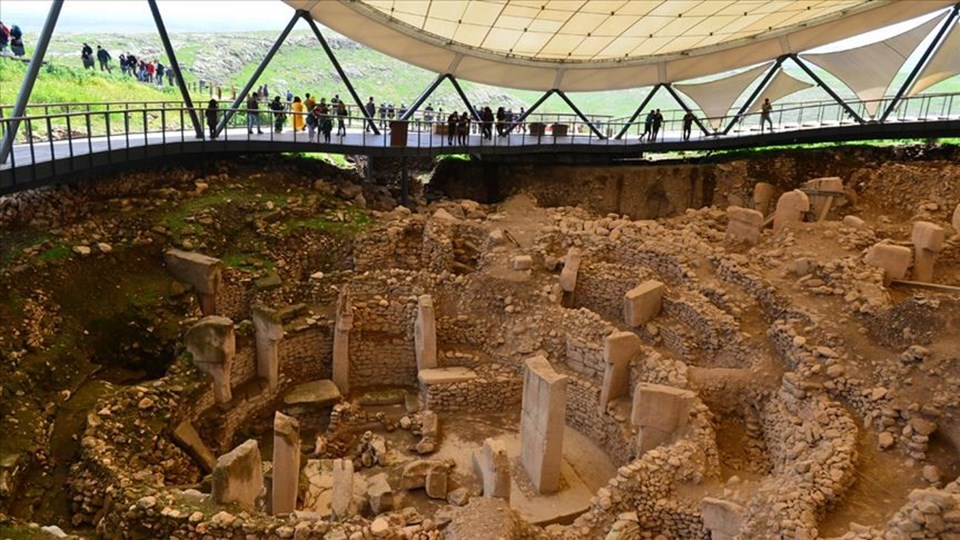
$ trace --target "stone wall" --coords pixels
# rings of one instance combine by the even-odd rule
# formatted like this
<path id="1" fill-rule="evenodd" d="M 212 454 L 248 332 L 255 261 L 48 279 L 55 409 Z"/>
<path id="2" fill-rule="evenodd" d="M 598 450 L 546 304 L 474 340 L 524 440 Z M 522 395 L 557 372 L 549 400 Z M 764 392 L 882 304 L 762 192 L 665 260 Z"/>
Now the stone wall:
<path id="1" fill-rule="evenodd" d="M 628 463 L 632 460 L 636 452 L 635 438 L 627 424 L 626 419 L 622 422 L 609 414 L 602 413 L 599 405 L 601 388 L 592 382 L 576 376 L 571 376 L 567 382 L 566 424 L 581 433 L 606 452 L 612 463 L 619 467 Z"/>
<path id="2" fill-rule="evenodd" d="M 624 294 L 646 280 L 652 278 L 652 273 L 644 268 L 636 267 L 627 267 L 617 264 L 585 261 L 580 267 L 577 278 L 577 284 L 573 299 L 573 307 L 585 307 L 612 321 L 622 320 L 623 314 L 623 298 Z"/>
<path id="3" fill-rule="evenodd" d="M 521 405 L 523 381 L 514 370 L 498 364 L 486 363 L 475 368 L 477 378 L 467 381 L 445 384 L 421 385 L 420 398 L 424 408 L 440 412 L 501 413 L 505 411 L 518 410 Z"/>

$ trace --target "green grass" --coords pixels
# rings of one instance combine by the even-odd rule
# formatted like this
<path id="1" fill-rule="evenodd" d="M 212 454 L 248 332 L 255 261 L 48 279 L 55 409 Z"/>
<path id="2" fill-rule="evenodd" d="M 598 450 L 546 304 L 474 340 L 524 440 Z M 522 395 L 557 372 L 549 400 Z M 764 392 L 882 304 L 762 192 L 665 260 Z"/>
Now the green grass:
<path id="1" fill-rule="evenodd" d="M 256 273 L 262 270 L 274 270 L 275 264 L 273 261 L 259 257 L 258 255 L 244 252 L 228 252 L 222 259 L 224 263 L 227 267 L 232 268 L 249 273 Z"/>
<path id="2" fill-rule="evenodd" d="M 163 215 L 161 223 L 168 228 L 176 239 L 180 239 L 185 231 L 189 228 L 197 231 L 204 226 L 198 222 L 190 222 L 187 218 L 205 209 L 212 209 L 229 204 L 242 204 L 256 201 L 264 203 L 271 200 L 277 208 L 286 205 L 287 195 L 280 193 L 258 193 L 237 189 L 224 189 L 222 190 L 210 191 L 199 197 L 184 201 L 175 208 Z"/>
<path id="3" fill-rule="evenodd" d="M 58 245 L 42 252 L 37 256 L 41 260 L 47 262 L 63 260 L 68 258 L 71 256 L 72 250 L 69 246 L 63 245 Z"/>
<path id="4" fill-rule="evenodd" d="M 298 153 L 291 153 L 285 154 L 290 156 L 309 159 L 314 159 L 322 161 L 326 163 L 342 169 L 351 170 L 355 168 L 355 166 L 352 162 L 348 161 L 345 155 L 339 154 L 322 153 L 316 152 L 302 152 Z"/>
<path id="5" fill-rule="evenodd" d="M 358 208 L 350 206 L 342 210 L 331 209 L 327 210 L 320 216 L 290 221 L 284 224 L 284 231 L 290 233 L 299 229 L 310 229 L 338 236 L 349 236 L 362 232 L 373 221 L 369 214 Z"/>

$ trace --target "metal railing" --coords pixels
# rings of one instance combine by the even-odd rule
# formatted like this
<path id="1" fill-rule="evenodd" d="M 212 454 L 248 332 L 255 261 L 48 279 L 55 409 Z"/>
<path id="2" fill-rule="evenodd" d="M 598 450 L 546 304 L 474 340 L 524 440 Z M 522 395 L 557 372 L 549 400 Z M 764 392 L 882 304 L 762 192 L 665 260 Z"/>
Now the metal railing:
<path id="1" fill-rule="evenodd" d="M 21 121 L 20 135 L 7 162 L 0 165 L 0 171 L 12 168 L 14 185 L 24 178 L 36 180 L 37 173 L 23 169 L 33 165 L 49 164 L 57 175 L 81 168 L 93 168 L 95 164 L 121 162 L 144 154 L 147 147 L 151 156 L 181 154 L 190 146 L 192 151 L 223 150 L 222 142 L 281 143 L 280 151 L 362 153 L 366 150 L 402 147 L 422 149 L 429 154 L 452 153 L 481 153 L 495 149 L 501 153 L 521 153 L 535 147 L 557 147 L 556 152 L 578 147 L 619 147 L 628 152 L 654 150 L 662 143 L 673 143 L 664 148 L 679 149 L 692 142 L 760 136 L 760 113 L 743 114 L 727 135 L 720 132 L 734 117 L 702 118 L 706 125 L 716 125 L 717 131 L 705 134 L 693 125 L 688 139 L 684 139 L 682 110 L 663 111 L 664 120 L 655 135 L 638 142 L 645 123 L 643 118 L 630 124 L 613 120 L 597 122 L 603 138 L 569 120 L 572 115 L 547 114 L 529 117 L 522 123 L 491 123 L 490 137 L 482 137 L 471 118 L 468 133 L 450 135 L 450 125 L 446 119 L 428 121 L 423 117 L 406 121 L 385 121 L 386 128 L 378 135 L 364 131 L 365 117 L 353 115 L 342 117 L 331 114 L 319 120 L 330 120 L 330 142 L 326 143 L 319 126 L 312 130 L 306 122 L 307 114 L 281 110 L 280 131 L 276 130 L 277 111 L 238 109 L 218 139 L 210 139 L 207 129 L 203 138 L 198 139 L 190 121 L 190 110 L 174 102 L 136 102 L 123 103 L 39 104 L 32 106 L 50 112 L 16 118 L 0 118 L 4 132 L 12 121 Z M 774 109 L 769 117 L 776 133 L 799 132 L 826 127 L 843 127 L 859 125 L 838 103 L 831 101 L 803 103 Z M 960 94 L 930 94 L 904 99 L 885 124 L 957 121 L 953 136 L 960 136 Z M 882 112 L 889 99 L 855 103 L 849 105 L 860 115 L 871 109 Z M 199 118 L 206 119 L 205 108 L 194 107 Z M 616 140 L 614 136 L 626 127 L 628 135 Z M 228 110 L 217 111 L 216 121 L 221 121 Z M 295 117 L 303 129 L 290 129 Z M 258 125 L 263 134 L 247 128 Z M 69 112 L 56 111 L 69 106 Z M 345 129 L 337 130 L 341 120 Z"/>

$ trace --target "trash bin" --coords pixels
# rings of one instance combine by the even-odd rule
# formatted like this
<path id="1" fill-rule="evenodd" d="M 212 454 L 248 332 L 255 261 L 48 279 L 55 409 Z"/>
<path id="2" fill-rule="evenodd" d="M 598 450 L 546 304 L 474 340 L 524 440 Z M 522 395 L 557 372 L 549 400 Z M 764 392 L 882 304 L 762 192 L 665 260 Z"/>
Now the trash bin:
<path id="1" fill-rule="evenodd" d="M 409 125 L 407 121 L 390 121 L 390 145 L 396 147 L 403 147 L 407 146 L 408 125 Z"/>
<path id="2" fill-rule="evenodd" d="M 528 124 L 528 126 L 530 135 L 539 137 L 543 135 L 545 126 L 543 123 L 536 122 L 532 122 Z"/>
<path id="3" fill-rule="evenodd" d="M 552 125 L 553 137 L 566 137 L 568 134 L 569 125 L 565 124 L 556 123 Z"/>

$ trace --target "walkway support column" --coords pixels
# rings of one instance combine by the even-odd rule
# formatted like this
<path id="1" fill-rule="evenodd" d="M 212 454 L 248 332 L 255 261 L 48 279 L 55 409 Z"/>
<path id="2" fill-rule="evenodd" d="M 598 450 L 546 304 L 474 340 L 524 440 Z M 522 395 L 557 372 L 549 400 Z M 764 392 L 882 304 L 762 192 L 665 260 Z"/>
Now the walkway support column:
<path id="1" fill-rule="evenodd" d="M 219 135 L 240 106 L 245 102 L 246 97 L 289 34 L 297 22 L 302 16 L 303 11 L 297 11 L 268 52 L 237 97 L 229 109 L 227 109 L 221 121 L 214 131 L 215 135 Z"/>
<path id="2" fill-rule="evenodd" d="M 662 85 L 687 113 L 693 113 L 693 111 L 677 93 L 675 89 L 673 89 L 671 84 L 667 83 Z M 710 131 L 705 127 L 700 118 L 694 115 L 694 121 L 698 126 L 704 135 L 711 135 Z"/>
<path id="3" fill-rule="evenodd" d="M 835 92 L 817 75 L 795 53 L 791 53 L 789 56 L 816 84 L 822 88 L 852 117 L 860 124 L 865 124 L 864 120 Z"/>
<path id="4" fill-rule="evenodd" d="M 0 163 L 4 163 L 8 158 L 20 124 L 19 117 L 23 116 L 44 57 L 63 5 L 63 0 L 53 0 L 30 62 L 11 114 L 14 119 L 9 122 L 0 147 Z"/>
<path id="5" fill-rule="evenodd" d="M 600 139 L 604 139 L 606 138 L 594 125 L 576 106 L 566 95 L 564 92 L 558 89 L 554 92 L 561 97 L 561 98 L 593 132 Z"/>
<path id="6" fill-rule="evenodd" d="M 905 94 L 914 84 L 919 73 L 925 66 L 932 55 L 940 46 L 946 33 L 955 22 L 960 11 L 960 3 L 953 6 L 953 8 L 936 35 L 900 88 L 895 96 L 879 119 L 882 124 L 895 109 Z"/>
<path id="7" fill-rule="evenodd" d="M 778 58 L 759 84 L 744 103 L 723 131 L 721 135 L 727 135 L 737 123 L 748 109 L 751 107 L 760 94 L 767 86 L 787 56 L 783 55 Z"/>
<path id="8" fill-rule="evenodd" d="M 173 48 L 168 36 L 163 20 L 157 5 L 156 0 L 147 0 L 166 54 L 171 64 L 177 84 L 192 123 L 196 132 L 196 137 L 199 139 L 203 138 L 203 128 L 182 75 L 180 67 Z"/>
<path id="9" fill-rule="evenodd" d="M 380 133 L 375 124 L 374 118 L 367 113 L 365 106 L 340 64 L 332 50 L 318 28 L 315 22 L 310 16 L 309 12 L 300 9 L 297 13 L 304 18 L 317 38 L 336 71 L 348 90 L 358 108 L 375 135 L 379 135 Z"/>
<path id="10" fill-rule="evenodd" d="M 655 94 L 663 84 L 658 82 L 651 90 L 644 99 L 621 130 L 615 137 L 616 140 L 620 140 L 628 132 L 630 127 L 636 120 L 646 106 L 651 100 Z"/>

